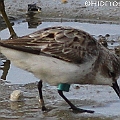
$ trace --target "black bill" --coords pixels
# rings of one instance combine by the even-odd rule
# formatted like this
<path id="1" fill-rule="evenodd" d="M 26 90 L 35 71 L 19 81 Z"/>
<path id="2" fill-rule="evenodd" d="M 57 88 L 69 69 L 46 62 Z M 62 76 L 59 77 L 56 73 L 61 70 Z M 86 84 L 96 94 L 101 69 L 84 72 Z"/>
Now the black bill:
<path id="1" fill-rule="evenodd" d="M 112 88 L 114 89 L 120 99 L 120 89 L 118 85 L 117 81 L 114 83 L 113 84 Z"/>

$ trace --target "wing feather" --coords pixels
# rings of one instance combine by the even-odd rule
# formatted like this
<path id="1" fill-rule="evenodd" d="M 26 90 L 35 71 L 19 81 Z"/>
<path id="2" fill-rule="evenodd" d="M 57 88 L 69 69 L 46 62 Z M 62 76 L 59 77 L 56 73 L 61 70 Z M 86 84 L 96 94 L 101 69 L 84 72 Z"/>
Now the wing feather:
<path id="1" fill-rule="evenodd" d="M 35 50 L 37 55 L 38 54 L 42 54 L 40 53 L 47 55 L 61 59 L 67 61 L 76 63 L 80 63 L 90 59 L 94 56 L 97 56 L 98 52 L 98 42 L 92 36 L 85 32 L 80 30 L 69 27 L 51 27 L 33 33 L 26 36 L 21 37 L 17 39 L 6 40 L 4 41 L 0 41 L 0 45 L 2 45 L 8 47 L 10 46 L 11 48 L 20 50 L 21 47 L 23 49 L 21 49 L 22 51 L 27 50 L 24 52 L 29 52 L 29 48 L 31 52 Z M 33 52 L 34 53 L 35 55 L 35 52 Z"/>

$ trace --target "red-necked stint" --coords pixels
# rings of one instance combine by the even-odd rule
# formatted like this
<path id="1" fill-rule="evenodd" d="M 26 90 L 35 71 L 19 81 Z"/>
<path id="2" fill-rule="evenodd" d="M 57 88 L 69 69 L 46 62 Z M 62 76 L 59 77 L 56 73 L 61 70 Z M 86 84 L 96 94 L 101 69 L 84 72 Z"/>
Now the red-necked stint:
<path id="1" fill-rule="evenodd" d="M 58 87 L 58 92 L 61 97 L 68 103 L 73 111 L 93 113 L 94 111 L 90 110 L 86 110 L 78 108 L 71 103 L 63 94 L 63 91 L 69 91 L 70 84 L 83 84 L 104 85 L 108 85 L 112 87 L 120 98 L 120 91 L 119 87 L 117 83 L 117 80 L 120 74 L 120 60 L 118 56 L 111 52 L 103 46 L 97 42 L 95 38 L 94 38 L 89 34 L 81 30 L 76 29 L 69 27 L 63 27 L 59 26 L 61 27 L 52 27 L 46 28 L 25 36 L 11 39 L 2 41 L 1 39 L 0 44 L 0 51 L 17 66 L 23 69 L 33 73 L 37 78 L 41 79 L 39 83 L 38 84 L 38 88 L 40 96 L 40 99 L 43 111 L 46 110 L 42 94 L 42 80 L 45 81 L 51 85 L 57 85 Z"/>

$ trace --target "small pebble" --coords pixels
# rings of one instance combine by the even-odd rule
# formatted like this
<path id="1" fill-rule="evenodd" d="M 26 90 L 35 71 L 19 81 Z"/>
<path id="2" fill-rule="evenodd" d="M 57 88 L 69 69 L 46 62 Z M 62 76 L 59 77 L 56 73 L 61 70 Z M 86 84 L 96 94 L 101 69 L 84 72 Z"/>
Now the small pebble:
<path id="1" fill-rule="evenodd" d="M 23 92 L 20 90 L 14 90 L 10 95 L 10 100 L 13 101 L 21 101 L 23 97 Z"/>

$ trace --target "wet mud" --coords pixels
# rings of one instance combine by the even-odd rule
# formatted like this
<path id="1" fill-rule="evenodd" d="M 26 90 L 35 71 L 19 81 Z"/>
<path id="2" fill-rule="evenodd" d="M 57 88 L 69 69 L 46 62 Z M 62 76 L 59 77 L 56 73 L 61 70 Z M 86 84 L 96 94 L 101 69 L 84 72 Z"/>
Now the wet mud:
<path id="1" fill-rule="evenodd" d="M 18 18 L 24 18 L 26 15 L 28 7 L 28 4 L 35 3 L 42 8 L 41 12 L 38 16 L 43 19 L 52 18 L 62 18 L 71 19 L 75 21 L 89 22 L 93 22 L 95 23 L 97 22 L 102 23 L 106 22 L 107 23 L 120 23 L 120 4 L 119 0 L 113 1 L 114 0 L 109 0 L 109 2 L 108 2 L 105 0 L 99 1 L 101 0 L 66 0 L 69 1 L 65 3 L 60 0 L 24 0 L 26 1 L 20 0 L 5 0 L 6 10 L 6 11 L 10 17 L 11 16 L 17 19 Z"/>
<path id="2" fill-rule="evenodd" d="M 87 85 L 83 86 L 79 85 L 71 85 L 70 92 L 65 94 L 75 105 L 81 108 L 94 110 L 95 112 L 94 114 L 82 113 L 81 114 L 75 113 L 69 109 L 69 107 L 62 98 L 58 95 L 56 86 L 51 86 L 44 82 L 43 94 L 45 101 L 46 107 L 50 110 L 47 112 L 42 112 L 41 107 L 38 100 L 39 100 L 38 92 L 37 88 L 37 84 L 39 80 L 32 75 L 32 74 L 22 70 L 14 66 L 10 61 L 6 59 L 7 58 L 0 53 L 0 78 L 1 76 L 0 83 L 0 120 L 37 120 L 41 119 L 46 120 L 74 120 L 72 119 L 81 120 L 120 120 L 120 103 L 119 99 L 113 90 L 108 86 L 101 86 Z M 5 0 L 6 10 L 12 23 L 13 23 L 15 29 L 20 37 L 21 36 L 28 34 L 44 27 L 60 25 L 70 26 L 87 31 L 92 35 L 98 40 L 102 38 L 106 40 L 108 45 L 108 48 L 115 52 L 113 49 L 116 47 L 119 47 L 120 37 L 119 31 L 120 25 L 119 27 L 119 22 L 120 12 L 119 14 L 120 7 L 111 5 L 112 6 L 85 6 L 85 1 L 74 0 L 70 0 L 66 3 L 63 3 L 59 0 L 25 0 L 26 1 L 18 0 Z M 23 101 L 17 102 L 11 102 L 9 99 L 10 95 L 13 91 L 18 89 L 23 91 Z M 35 3 L 42 8 L 41 13 L 34 14 L 27 14 L 27 5 L 30 3 Z M 6 26 L 1 16 L 0 18 L 0 38 L 5 39 L 9 38 L 9 33 L 6 29 L 5 30 Z M 109 38 L 105 36 L 109 34 Z M 120 78 L 118 82 L 120 85 Z M 89 24 L 93 22 L 95 24 Z M 118 56 L 119 54 L 119 48 L 118 50 Z M 112 0 L 109 1 L 113 2 Z"/>

